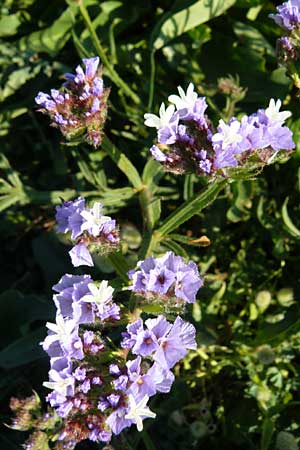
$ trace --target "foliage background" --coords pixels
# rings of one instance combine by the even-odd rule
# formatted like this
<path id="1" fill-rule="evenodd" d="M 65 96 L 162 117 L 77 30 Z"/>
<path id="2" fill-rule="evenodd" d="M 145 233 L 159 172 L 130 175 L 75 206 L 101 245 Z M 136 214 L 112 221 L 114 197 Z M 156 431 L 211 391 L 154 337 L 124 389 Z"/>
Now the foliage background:
<path id="1" fill-rule="evenodd" d="M 104 70 L 105 83 L 112 86 L 106 132 L 109 139 L 100 149 L 93 150 L 87 146 L 73 147 L 64 144 L 57 130 L 50 128 L 47 118 L 35 112 L 34 98 L 39 89 L 46 92 L 61 85 L 63 73 L 72 71 L 82 57 L 97 54 L 77 1 L 3 0 L 0 7 L 0 138 L 1 142 L 0 227 L 2 238 L 0 284 L 1 349 L 0 354 L 1 422 L 10 422 L 9 397 L 30 395 L 32 388 L 45 395 L 40 383 L 47 378 L 48 361 L 38 344 L 45 334 L 44 321 L 53 319 L 54 313 L 51 297 L 51 287 L 63 274 L 72 270 L 67 253 L 68 243 L 54 232 L 54 205 L 79 193 L 103 202 L 108 213 L 115 215 L 120 224 L 124 241 L 123 252 L 130 263 L 134 264 L 142 243 L 143 217 L 147 219 L 148 231 L 201 189 L 204 181 L 191 175 L 180 177 L 163 174 L 154 162 L 148 164 L 142 180 L 148 187 L 146 198 L 142 197 L 108 155 L 112 150 L 111 142 L 131 160 L 141 175 L 155 134 L 143 126 L 143 113 L 157 111 L 160 103 L 180 85 L 186 87 L 191 80 L 200 92 L 208 97 L 210 115 L 216 126 L 220 110 L 223 116 L 250 112 L 267 105 L 270 97 L 281 98 L 294 115 L 289 124 L 293 130 L 297 149 L 289 162 L 269 167 L 256 179 L 229 183 L 214 203 L 196 215 L 164 240 L 156 250 L 160 252 L 171 249 L 183 255 L 190 254 L 199 265 L 207 280 L 197 303 L 189 313 L 198 331 L 199 350 L 191 353 L 177 370 L 177 380 L 170 395 L 157 398 L 152 406 L 158 413 L 156 421 L 146 421 L 146 433 L 138 434 L 131 430 L 115 444 L 116 448 L 159 450 L 202 448 L 209 450 L 295 450 L 300 437 L 299 356 L 300 335 L 299 286 L 299 174 L 299 102 L 284 69 L 277 66 L 275 44 L 280 31 L 268 17 L 275 7 L 275 2 L 256 0 L 178 0 L 84 1 L 108 61 L 135 94 L 133 99 L 115 84 L 110 71 Z M 220 90 L 218 80 L 229 75 L 239 78 L 241 87 L 248 88 L 244 100 L 235 106 Z M 20 449 L 25 436 L 2 426 L 0 437 L 0 449 L 8 450 Z M 113 269 L 104 258 L 99 257 L 93 274 L 99 278 L 114 278 Z M 210 239 L 210 246 L 185 245 L 192 237 L 198 238 L 204 235 Z M 284 444 L 278 435 L 282 430 L 291 433 L 289 444 Z M 101 448 L 90 443 L 83 443 L 77 448 L 88 449 Z M 135 212 L 142 205 L 141 215 Z"/>

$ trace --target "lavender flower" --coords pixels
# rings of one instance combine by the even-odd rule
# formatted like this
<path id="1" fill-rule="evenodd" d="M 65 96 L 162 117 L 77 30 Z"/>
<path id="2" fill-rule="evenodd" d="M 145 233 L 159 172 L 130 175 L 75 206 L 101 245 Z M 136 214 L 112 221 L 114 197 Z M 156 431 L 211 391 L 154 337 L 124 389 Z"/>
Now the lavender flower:
<path id="1" fill-rule="evenodd" d="M 162 163 L 167 170 L 175 173 L 196 172 L 197 174 L 210 173 L 212 163 L 208 154 L 208 151 L 211 146 L 209 138 L 211 134 L 210 125 L 205 116 L 205 112 L 207 105 L 204 97 L 199 97 L 194 90 L 194 85 L 190 83 L 186 93 L 179 85 L 178 90 L 179 95 L 173 95 L 169 96 L 169 101 L 175 104 L 165 108 L 164 102 L 160 109 L 160 117 L 148 113 L 144 115 L 145 119 L 145 125 L 157 128 L 157 132 L 158 144 L 151 147 L 150 151 L 155 159 Z M 201 149 L 206 153 L 203 159 Z M 166 153 L 162 150 L 168 150 Z"/>
<path id="2" fill-rule="evenodd" d="M 218 173 L 225 174 L 224 169 L 232 167 L 243 166 L 253 155 L 259 161 L 262 166 L 271 162 L 275 157 L 279 150 L 293 150 L 292 132 L 284 124 L 285 120 L 292 114 L 288 111 L 280 111 L 282 101 L 271 99 L 268 107 L 264 110 L 260 110 L 250 116 L 243 116 L 240 122 L 234 116 L 226 123 L 220 120 L 215 134 L 212 126 L 205 113 L 207 105 L 204 97 L 199 97 L 194 90 L 194 85 L 190 83 L 186 92 L 179 86 L 178 91 L 179 95 L 169 95 L 169 101 L 175 104 L 166 108 L 164 103 L 161 105 L 159 118 L 152 114 L 145 114 L 145 125 L 157 128 L 157 144 L 150 148 L 151 155 L 163 165 L 165 170 L 180 174 L 192 172 L 204 176 L 215 177 Z"/>
<path id="3" fill-rule="evenodd" d="M 145 260 L 138 263 L 136 271 L 131 271 L 129 275 L 132 281 L 132 285 L 131 289 L 135 292 L 147 298 L 151 298 L 155 297 L 164 301 L 169 300 L 175 300 L 174 304 L 184 302 L 191 303 L 195 302 L 197 292 L 203 286 L 203 282 L 200 277 L 198 269 L 195 263 L 189 262 L 187 265 L 180 256 L 176 256 L 173 252 L 167 252 L 163 257 L 155 259 L 151 256 Z"/>
<path id="4" fill-rule="evenodd" d="M 103 206 L 100 202 L 95 202 L 92 209 L 86 208 L 84 199 L 80 197 L 73 201 L 69 201 L 65 202 L 61 205 L 56 207 L 56 218 L 58 226 L 57 231 L 63 233 L 71 232 L 71 239 L 77 243 L 69 252 L 71 258 L 72 264 L 76 267 L 83 265 L 92 266 L 94 265 L 89 249 L 99 250 L 103 253 L 114 251 L 117 247 L 119 243 L 119 236 L 116 221 L 107 216 L 103 216 L 102 211 Z"/>
<path id="5" fill-rule="evenodd" d="M 99 289 L 95 284 L 91 283 L 88 285 L 89 293 L 85 295 L 82 299 L 83 302 L 90 304 L 96 316 L 100 318 L 103 321 L 109 318 L 111 319 L 118 320 L 119 318 L 119 307 L 112 302 L 112 295 L 114 291 L 113 287 L 108 286 L 108 282 L 104 279 L 100 284 Z"/>
<path id="6" fill-rule="evenodd" d="M 155 362 L 164 370 L 169 370 L 182 358 L 187 354 L 188 349 L 196 349 L 195 334 L 195 328 L 190 324 L 185 322 L 178 316 L 173 325 L 166 320 L 164 316 L 160 315 L 155 319 L 149 319 L 145 322 L 146 330 L 142 327 L 136 335 L 133 335 L 127 326 L 127 332 L 134 343 L 131 348 L 133 353 L 137 355 L 152 357 Z M 128 345 L 128 339 L 125 335 L 126 345 Z M 149 342 L 145 341 L 149 338 Z"/>
<path id="7" fill-rule="evenodd" d="M 228 126 L 222 121 L 220 121 L 219 133 L 212 136 L 212 140 L 216 155 L 214 166 L 216 169 L 230 166 L 234 167 L 239 165 L 239 162 L 243 160 L 245 152 L 251 153 L 255 153 L 259 156 L 259 150 L 267 149 L 268 158 L 266 162 L 270 162 L 270 158 L 275 156 L 279 150 L 290 150 L 294 149 L 295 145 L 292 138 L 292 132 L 284 124 L 285 120 L 291 116 L 291 111 L 280 111 L 282 101 L 271 99 L 267 108 L 259 110 L 250 116 L 244 116 L 240 123 L 235 119 L 231 121 Z"/>
<path id="8" fill-rule="evenodd" d="M 85 67 L 85 72 L 81 66 L 77 66 L 75 74 L 65 73 L 66 81 L 63 86 L 63 90 L 59 91 L 54 89 L 51 90 L 51 95 L 39 92 L 35 99 L 37 104 L 41 106 L 40 111 L 48 115 L 52 121 L 52 125 L 58 127 L 62 133 L 68 140 L 81 138 L 96 148 L 101 144 L 104 124 L 106 119 L 107 111 L 107 100 L 110 89 L 104 88 L 101 76 L 102 68 L 98 70 L 99 62 L 99 57 L 95 57 L 82 60 Z"/>
<path id="9" fill-rule="evenodd" d="M 290 0 L 276 7 L 277 13 L 268 15 L 280 26 L 284 29 L 288 30 L 292 30 L 300 25 L 300 0 Z"/>

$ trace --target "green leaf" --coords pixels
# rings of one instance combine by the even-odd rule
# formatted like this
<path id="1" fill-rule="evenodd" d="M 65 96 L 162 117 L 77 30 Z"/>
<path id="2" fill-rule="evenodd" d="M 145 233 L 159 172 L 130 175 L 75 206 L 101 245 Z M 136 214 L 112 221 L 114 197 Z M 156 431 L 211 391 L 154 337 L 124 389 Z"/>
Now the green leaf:
<path id="1" fill-rule="evenodd" d="M 109 260 L 115 269 L 117 273 L 122 279 L 124 281 L 128 283 L 129 279 L 127 273 L 130 269 L 126 260 L 120 251 L 116 253 L 111 253 L 108 257 Z"/>
<path id="2" fill-rule="evenodd" d="M 150 158 L 147 162 L 145 166 L 143 171 L 142 178 L 143 181 L 148 187 L 151 191 L 154 187 L 154 185 L 157 185 L 164 174 L 163 168 L 162 165 L 153 158 Z"/>
<path id="3" fill-rule="evenodd" d="M 0 22 L 0 38 L 4 37 L 11 36 L 15 35 L 19 27 L 23 20 L 24 16 L 25 15 L 21 12 L 17 12 L 17 13 L 1 17 Z"/>
<path id="4" fill-rule="evenodd" d="M 265 53 L 275 58 L 275 50 L 261 33 L 254 27 L 249 25 L 242 22 L 235 22 L 233 28 L 235 33 L 243 43 L 243 45 L 250 47 L 259 53 Z"/>
<path id="5" fill-rule="evenodd" d="M 8 97 L 12 95 L 21 87 L 28 81 L 33 78 L 39 73 L 41 69 L 41 65 L 36 65 L 36 67 L 32 69 L 31 67 L 27 66 L 14 71 L 10 74 L 6 83 L 4 87 L 0 91 L 0 101 L 2 102 Z"/>
<path id="6" fill-rule="evenodd" d="M 4 195 L 0 197 L 0 213 L 14 204 L 19 202 L 20 198 L 18 195 Z"/>
<path id="7" fill-rule="evenodd" d="M 262 428 L 261 446 L 261 450 L 268 450 L 270 446 L 272 438 L 275 428 L 274 421 L 267 417 L 264 420 Z"/>
<path id="8" fill-rule="evenodd" d="M 59 52 L 64 46 L 70 37 L 72 28 L 75 23 L 75 19 L 78 11 L 78 6 L 75 4 L 67 8 L 57 20 L 55 20 L 51 26 L 45 29 L 33 32 L 29 36 L 25 36 L 20 39 L 19 44 L 20 50 L 29 50 L 33 52 L 44 52 L 53 56 Z"/>
<path id="9" fill-rule="evenodd" d="M 192 198 L 194 194 L 194 187 L 195 179 L 194 174 L 186 174 L 184 180 L 184 186 L 183 197 L 185 201 L 186 201 Z"/>
<path id="10" fill-rule="evenodd" d="M 154 29 L 150 41 L 150 46 L 155 50 L 157 50 L 164 46 L 170 41 L 188 31 L 222 14 L 234 4 L 236 0 L 224 0 L 220 2 L 220 0 L 211 0 L 208 2 L 205 0 L 199 0 L 194 4 L 176 13 L 167 13 Z"/>
<path id="11" fill-rule="evenodd" d="M 39 344 L 44 338 L 46 333 L 44 327 L 41 328 L 23 336 L 15 341 L 0 352 L 0 367 L 7 369 L 18 367 L 22 365 L 27 364 L 40 358 L 45 357 L 45 353 L 44 352 Z"/>
<path id="12" fill-rule="evenodd" d="M 286 197 L 281 210 L 282 214 L 283 221 L 287 230 L 291 235 L 293 237 L 297 239 L 299 239 L 300 237 L 300 231 L 293 223 L 288 213 L 287 204 L 288 206 L 289 197 Z"/>
<path id="13" fill-rule="evenodd" d="M 251 199 L 252 193 L 252 181 L 242 181 L 242 180 L 232 185 L 235 197 L 234 202 L 230 209 L 227 212 L 227 218 L 232 222 L 236 223 L 240 221 L 247 221 L 250 217 L 250 209 L 252 205 Z"/>
<path id="14" fill-rule="evenodd" d="M 127 187 L 123 187 L 125 188 L 113 189 L 107 189 L 99 193 L 100 195 L 101 201 L 103 205 L 108 207 L 113 206 L 123 206 L 125 205 L 127 200 L 131 199 L 136 193 L 133 188 Z"/>
<path id="15" fill-rule="evenodd" d="M 188 259 L 188 255 L 184 248 L 179 244 L 175 241 L 171 239 L 169 237 L 163 240 L 163 244 L 176 254 L 181 256 L 184 258 Z"/>
<path id="16" fill-rule="evenodd" d="M 161 202 L 160 198 L 156 198 L 150 202 L 147 206 L 147 214 L 148 226 L 152 229 L 156 226 L 160 218 L 161 212 Z"/>
<path id="17" fill-rule="evenodd" d="M 68 273 L 68 271 L 72 269 L 71 261 L 67 252 L 63 245 L 59 242 L 58 238 L 54 232 L 43 233 L 32 241 L 32 247 L 35 259 L 43 271 L 44 277 L 48 285 L 50 286 L 57 282 L 64 273 Z"/>
<path id="18" fill-rule="evenodd" d="M 224 282 L 222 282 L 221 286 L 214 296 L 211 299 L 209 304 L 206 309 L 206 313 L 214 315 L 218 313 L 222 305 L 222 299 L 225 293 L 226 289 L 226 283 Z"/>
<path id="19" fill-rule="evenodd" d="M 113 143 L 109 140 L 107 136 L 105 136 L 102 143 L 102 148 L 108 155 L 116 164 L 122 172 L 126 175 L 128 179 L 136 189 L 140 190 L 143 186 L 142 181 L 137 170 L 131 162 L 126 156 L 126 155 L 120 152 Z"/>
<path id="20" fill-rule="evenodd" d="M 223 189 L 227 182 L 225 179 L 221 181 L 217 180 L 209 185 L 200 193 L 194 196 L 194 198 L 185 202 L 168 217 L 156 232 L 161 235 L 166 235 L 170 233 L 203 209 L 211 203 L 217 196 L 219 192 Z"/>
<path id="21" fill-rule="evenodd" d="M 25 295 L 14 289 L 3 292 L 0 296 L 0 316 L 1 330 L 3 338 L 1 340 L 1 346 L 7 345 L 16 337 L 21 336 L 23 327 L 37 320 L 48 320 L 53 314 L 51 314 L 53 308 L 52 300 L 50 304 L 33 295 Z"/>

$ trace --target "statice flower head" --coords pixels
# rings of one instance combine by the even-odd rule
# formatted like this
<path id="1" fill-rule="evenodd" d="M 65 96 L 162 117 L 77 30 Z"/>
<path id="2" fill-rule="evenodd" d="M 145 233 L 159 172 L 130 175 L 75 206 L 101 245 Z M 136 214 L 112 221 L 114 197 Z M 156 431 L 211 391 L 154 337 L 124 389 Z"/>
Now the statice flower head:
<path id="1" fill-rule="evenodd" d="M 159 258 L 148 257 L 146 260 L 138 262 L 136 270 L 130 271 L 129 276 L 132 282 L 131 290 L 137 294 L 143 303 L 157 303 L 162 306 L 167 310 L 181 306 L 185 303 L 194 303 L 196 299 L 196 295 L 198 291 L 203 285 L 203 281 L 199 274 L 197 265 L 193 262 L 185 263 L 184 259 L 170 251 L 163 256 Z"/>
<path id="2" fill-rule="evenodd" d="M 72 201 L 67 201 L 56 207 L 56 211 L 57 231 L 63 233 L 70 233 L 71 239 L 76 244 L 69 253 L 73 264 L 76 267 L 81 265 L 94 266 L 90 251 L 94 251 L 102 254 L 106 254 L 117 249 L 120 241 L 116 221 L 110 217 L 102 214 L 102 204 L 96 201 L 92 208 L 87 208 L 85 204 L 85 199 L 80 197 Z"/>
<path id="3" fill-rule="evenodd" d="M 79 65 L 76 69 L 75 74 L 69 73 L 65 74 L 66 81 L 61 90 L 52 89 L 49 94 L 39 92 L 35 99 L 37 104 L 41 107 L 40 111 L 50 117 L 53 126 L 58 127 L 67 140 L 77 139 L 81 139 L 96 147 L 100 145 L 102 140 L 103 130 L 107 114 L 107 101 L 110 89 L 104 87 L 102 77 L 102 67 L 98 68 L 99 64 L 99 57 L 93 57 L 82 60 L 85 70 Z"/>
<path id="4" fill-rule="evenodd" d="M 168 99 L 172 104 L 166 108 L 164 102 L 160 108 L 160 117 L 147 113 L 144 116 L 146 126 L 157 128 L 157 144 L 151 147 L 150 152 L 155 159 L 162 163 L 166 171 L 174 172 L 179 174 L 191 172 L 195 172 L 199 175 L 206 175 L 210 174 L 212 166 L 212 148 L 210 140 L 210 136 L 212 131 L 210 123 L 205 114 L 207 104 L 204 97 L 198 97 L 198 95 L 194 90 L 194 85 L 190 83 L 186 92 L 179 85 L 178 90 L 178 95 L 170 95 Z"/>
<path id="5" fill-rule="evenodd" d="M 189 349 L 194 349 L 197 347 L 195 339 L 196 330 L 192 324 L 185 322 L 178 316 L 173 324 L 168 321 L 163 315 L 159 315 L 156 319 L 147 319 L 136 335 L 131 334 L 129 326 L 123 336 L 123 341 L 121 345 L 125 342 L 125 347 L 128 348 L 128 335 L 131 337 L 132 343 L 130 348 L 133 354 L 150 359 L 155 362 L 150 373 L 159 377 L 159 370 L 167 371 L 164 374 L 165 379 L 168 379 L 168 371 L 174 367 L 175 364 L 186 355 Z M 139 368 L 136 371 L 139 377 Z"/>
<path id="6" fill-rule="evenodd" d="M 221 119 L 216 133 L 212 135 L 212 142 L 215 152 L 214 167 L 216 170 L 247 165 L 251 160 L 255 163 L 254 167 L 262 167 L 273 160 L 280 150 L 290 151 L 294 149 L 295 145 L 292 138 L 292 132 L 284 123 L 291 115 L 291 111 L 280 111 L 282 105 L 281 100 L 277 100 L 271 99 L 267 108 L 258 110 L 257 112 L 249 116 L 243 116 L 240 122 L 233 117 L 227 124 Z"/>
<path id="7" fill-rule="evenodd" d="M 286 30 L 292 30 L 299 26 L 300 22 L 300 0 L 289 0 L 276 7 L 277 13 L 275 14 L 270 14 L 270 17 L 281 27 Z"/>
<path id="8" fill-rule="evenodd" d="M 145 125 L 157 128 L 157 142 L 150 149 L 152 156 L 163 165 L 164 169 L 178 174 L 193 173 L 213 179 L 218 176 L 237 176 L 238 172 L 229 171 L 224 169 L 244 167 L 248 170 L 258 169 L 273 161 L 279 150 L 293 150 L 292 132 L 284 124 L 285 120 L 292 114 L 288 111 L 280 111 L 281 101 L 272 99 L 265 111 L 261 109 L 250 116 L 243 116 L 240 121 L 232 116 L 227 123 L 220 119 L 216 132 L 206 114 L 207 104 L 204 97 L 199 97 L 194 90 L 194 85 L 190 83 L 186 92 L 179 86 L 177 95 L 170 95 L 168 99 L 173 104 L 166 108 L 164 103 L 161 105 L 159 117 L 152 114 L 145 114 Z M 236 101 L 244 96 L 245 92 L 236 88 L 234 92 L 229 91 Z"/>
<path id="9" fill-rule="evenodd" d="M 300 44 L 300 0 L 289 0 L 278 6 L 276 14 L 270 14 L 269 17 L 273 19 L 285 32 L 287 35 L 283 36 L 277 40 L 276 51 L 279 64 L 287 69 L 287 71 L 298 88 L 300 84 L 296 66 L 295 63 L 300 59 L 300 52 L 299 48 Z"/>

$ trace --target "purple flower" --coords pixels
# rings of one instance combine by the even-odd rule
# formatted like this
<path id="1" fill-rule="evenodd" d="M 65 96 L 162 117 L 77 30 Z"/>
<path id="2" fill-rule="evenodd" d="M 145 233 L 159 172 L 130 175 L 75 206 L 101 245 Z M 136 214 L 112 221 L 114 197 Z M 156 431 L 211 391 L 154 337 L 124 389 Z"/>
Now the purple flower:
<path id="1" fill-rule="evenodd" d="M 73 288 L 76 283 L 79 283 L 83 281 L 88 280 L 90 281 L 91 279 L 89 275 L 79 275 L 65 274 L 59 281 L 59 282 L 52 287 L 53 290 L 59 293 L 63 291 L 68 288 Z"/>
<path id="2" fill-rule="evenodd" d="M 141 369 L 141 364 L 142 360 L 140 356 L 134 360 L 130 361 L 129 360 L 126 364 L 128 370 L 128 374 L 131 384 L 128 389 L 128 392 L 133 394 L 137 401 L 138 400 L 142 399 L 145 395 L 152 396 L 157 392 L 169 392 L 172 384 L 174 380 L 174 375 L 169 371 L 163 369 L 156 363 L 153 364 L 147 372 L 143 373 Z"/>
<path id="3" fill-rule="evenodd" d="M 277 24 L 283 28 L 288 30 L 292 30 L 298 26 L 300 22 L 300 4 L 299 0 L 289 0 L 276 8 L 278 14 L 271 14 L 269 15 Z"/>
<path id="4" fill-rule="evenodd" d="M 117 390 L 126 391 L 128 380 L 128 379 L 127 375 L 120 375 L 117 379 L 113 380 L 113 384 L 115 389 Z"/>
<path id="5" fill-rule="evenodd" d="M 160 258 L 155 259 L 151 256 L 144 261 L 140 261 L 137 265 L 138 269 L 134 272 L 131 271 L 130 276 L 132 283 L 131 289 L 135 292 L 148 292 L 159 297 L 159 295 L 174 296 L 191 304 L 195 301 L 198 290 L 204 285 L 199 273 L 197 266 L 193 263 L 186 264 L 183 259 L 172 252 L 168 252 Z"/>
<path id="6" fill-rule="evenodd" d="M 167 158 L 165 154 L 155 145 L 153 145 L 150 149 L 150 151 L 152 155 L 154 158 L 155 159 L 160 162 L 165 162 Z"/>
<path id="7" fill-rule="evenodd" d="M 69 251 L 73 266 L 76 267 L 83 265 L 92 266 L 94 266 L 94 264 L 90 253 L 88 249 L 85 244 L 81 243 L 76 245 Z"/>
<path id="8" fill-rule="evenodd" d="M 100 233 L 104 224 L 109 221 L 111 221 L 111 218 L 102 214 L 103 205 L 99 202 L 95 202 L 91 210 L 86 209 L 81 212 L 81 216 L 83 217 L 83 222 L 81 226 L 81 231 L 86 231 L 93 236 L 97 237 Z"/>
<path id="9" fill-rule="evenodd" d="M 153 291 L 159 293 L 166 294 L 169 289 L 175 281 L 176 277 L 176 274 L 170 270 L 164 267 L 156 267 L 155 269 L 151 270 L 147 287 L 150 291 Z"/>
<path id="10" fill-rule="evenodd" d="M 66 233 L 70 231 L 72 232 L 72 239 L 74 239 L 81 234 L 81 228 L 82 218 L 79 213 L 84 210 L 85 206 L 85 198 L 80 197 L 73 201 L 66 201 L 60 206 L 56 206 L 56 219 L 58 226 L 57 231 L 62 233 Z"/>
<path id="11" fill-rule="evenodd" d="M 196 349 L 195 334 L 195 328 L 190 324 L 183 321 L 178 315 L 172 327 L 168 327 L 169 323 L 165 321 L 160 316 L 156 319 L 151 319 L 151 322 L 146 321 L 146 325 L 157 337 L 159 344 L 159 348 L 154 352 L 153 359 L 164 369 L 170 369 L 181 359 L 187 354 L 187 349 Z M 167 331 L 162 335 L 164 329 Z"/>
<path id="12" fill-rule="evenodd" d="M 55 101 L 53 101 L 51 97 L 47 94 L 42 92 L 39 92 L 37 96 L 35 98 L 36 103 L 46 109 L 51 110 L 55 109 L 56 105 Z"/>
<path id="13" fill-rule="evenodd" d="M 78 367 L 75 371 L 74 374 L 74 378 L 78 381 L 84 381 L 86 377 L 86 370 L 83 368 Z"/>
<path id="14" fill-rule="evenodd" d="M 137 338 L 135 344 L 132 349 L 132 353 L 139 355 L 146 356 L 150 355 L 154 351 L 158 348 L 158 343 L 156 337 L 151 331 L 147 330 L 143 331 L 140 331 L 137 336 Z"/>
<path id="15" fill-rule="evenodd" d="M 108 396 L 107 395 L 107 399 L 109 403 L 113 408 L 117 407 L 120 399 L 121 398 L 120 395 L 116 394 L 113 393 Z"/>
<path id="16" fill-rule="evenodd" d="M 132 425 L 133 421 L 129 419 L 125 419 L 125 415 L 127 414 L 127 408 L 123 407 L 120 407 L 112 413 L 110 414 L 106 420 L 106 422 L 112 430 L 113 434 L 117 435 L 120 434 L 123 429 Z"/>
<path id="17" fill-rule="evenodd" d="M 180 298 L 189 303 L 194 303 L 196 299 L 196 295 L 198 291 L 203 285 L 203 281 L 199 277 L 198 273 L 196 273 L 192 270 L 184 271 L 178 271 L 176 275 L 175 293 L 176 297 Z"/>
<path id="18" fill-rule="evenodd" d="M 128 369 L 128 373 L 131 383 L 128 389 L 128 393 L 132 393 L 134 397 L 138 400 L 142 399 L 145 395 L 152 396 L 156 394 L 157 390 L 155 384 L 155 378 L 149 374 L 149 371 L 143 374 L 141 371 L 141 357 L 134 359 L 136 360 L 126 362 L 126 365 Z M 154 373 L 151 374 L 154 375 Z"/>
<path id="19" fill-rule="evenodd" d="M 84 59 L 82 60 L 84 64 L 86 69 L 85 72 L 85 76 L 88 78 L 92 79 L 96 76 L 99 63 L 99 57 L 91 57 L 93 58 Z"/>
<path id="20" fill-rule="evenodd" d="M 49 323 L 48 321 L 46 325 L 49 330 L 49 334 L 42 343 L 43 349 L 48 353 L 50 357 L 66 356 L 71 357 L 81 351 L 80 345 L 78 342 L 78 327 L 74 320 L 66 320 L 59 314 L 57 314 L 56 323 Z"/>
<path id="21" fill-rule="evenodd" d="M 143 330 L 143 323 L 142 319 L 137 319 L 134 323 L 130 324 L 127 325 L 126 329 L 127 331 L 122 333 L 123 339 L 120 345 L 124 348 L 131 348 L 135 345 L 137 338 L 138 335 L 141 330 Z"/>

